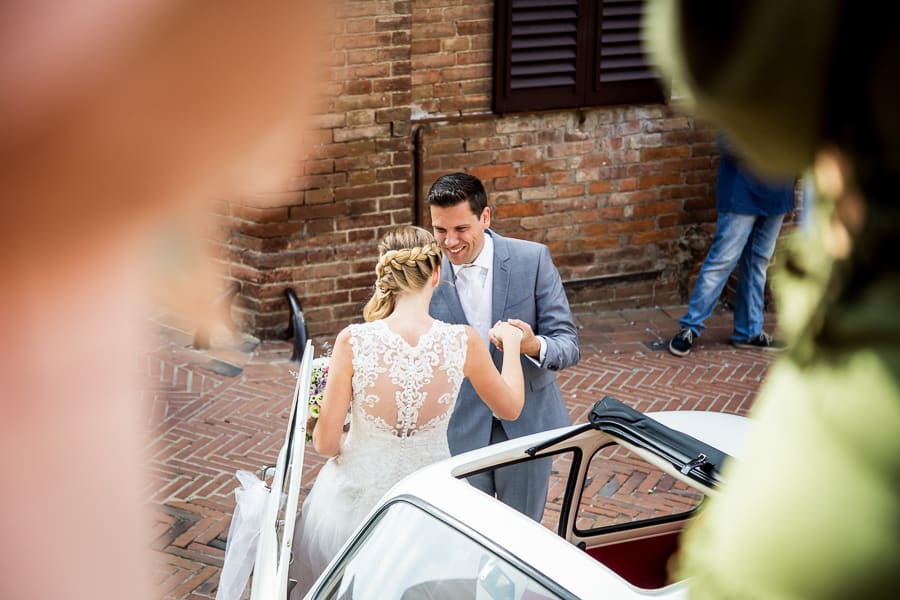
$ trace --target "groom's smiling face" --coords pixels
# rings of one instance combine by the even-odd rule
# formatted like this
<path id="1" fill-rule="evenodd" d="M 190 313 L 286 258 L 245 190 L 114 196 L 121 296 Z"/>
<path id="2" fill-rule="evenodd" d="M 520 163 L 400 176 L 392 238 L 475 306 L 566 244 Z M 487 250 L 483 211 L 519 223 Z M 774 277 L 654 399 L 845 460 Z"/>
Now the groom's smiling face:
<path id="1" fill-rule="evenodd" d="M 431 205 L 430 211 L 433 230 L 435 237 L 440 244 L 452 264 L 457 265 L 472 263 L 478 256 L 484 246 L 485 231 L 490 227 L 490 208 L 486 206 L 480 214 L 473 213 L 467 200 L 447 207 Z"/>

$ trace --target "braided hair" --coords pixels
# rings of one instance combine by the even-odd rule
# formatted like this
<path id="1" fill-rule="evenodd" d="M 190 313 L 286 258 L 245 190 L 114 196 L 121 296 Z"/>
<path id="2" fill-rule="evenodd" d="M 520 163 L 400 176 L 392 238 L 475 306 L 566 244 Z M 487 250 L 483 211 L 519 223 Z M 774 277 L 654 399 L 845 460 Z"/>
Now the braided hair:
<path id="1" fill-rule="evenodd" d="M 379 259 L 375 268 L 376 277 L 374 294 L 364 307 L 363 314 L 366 321 L 372 321 L 389 316 L 394 311 L 396 294 L 406 291 L 418 291 L 425 286 L 442 259 L 442 250 L 430 232 L 422 228 L 414 226 L 402 226 L 387 232 L 378 243 Z"/>

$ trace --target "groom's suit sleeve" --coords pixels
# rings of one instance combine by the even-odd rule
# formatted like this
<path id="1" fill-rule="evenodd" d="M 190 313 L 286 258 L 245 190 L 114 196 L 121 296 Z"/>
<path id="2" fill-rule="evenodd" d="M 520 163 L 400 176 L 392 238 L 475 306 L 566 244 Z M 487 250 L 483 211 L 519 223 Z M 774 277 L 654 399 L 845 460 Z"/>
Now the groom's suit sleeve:
<path id="1" fill-rule="evenodd" d="M 541 246 L 537 276 L 535 284 L 536 324 L 533 332 L 545 339 L 547 348 L 541 367 L 554 371 L 573 366 L 580 360 L 580 350 L 577 330 L 559 273 L 552 261 L 549 251 L 546 246 Z"/>

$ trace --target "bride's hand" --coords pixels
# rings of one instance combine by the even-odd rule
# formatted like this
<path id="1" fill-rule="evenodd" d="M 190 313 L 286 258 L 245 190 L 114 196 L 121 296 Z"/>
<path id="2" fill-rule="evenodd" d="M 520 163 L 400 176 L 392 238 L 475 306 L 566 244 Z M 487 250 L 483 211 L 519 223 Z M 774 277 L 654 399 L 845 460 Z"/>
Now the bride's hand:
<path id="1" fill-rule="evenodd" d="M 489 331 L 489 337 L 494 345 L 500 350 L 503 351 L 504 342 L 514 342 L 521 343 L 524 332 L 519 328 L 507 322 L 499 321 Z"/>

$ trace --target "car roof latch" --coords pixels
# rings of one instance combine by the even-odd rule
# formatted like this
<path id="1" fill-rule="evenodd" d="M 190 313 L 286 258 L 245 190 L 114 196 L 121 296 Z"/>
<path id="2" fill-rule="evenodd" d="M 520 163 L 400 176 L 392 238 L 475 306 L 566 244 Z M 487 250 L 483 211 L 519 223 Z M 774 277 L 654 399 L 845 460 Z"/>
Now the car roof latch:
<path id="1" fill-rule="evenodd" d="M 706 454 L 700 453 L 697 457 L 686 463 L 681 467 L 680 472 L 685 475 L 689 474 L 692 469 L 701 467 L 709 462 Z"/>

